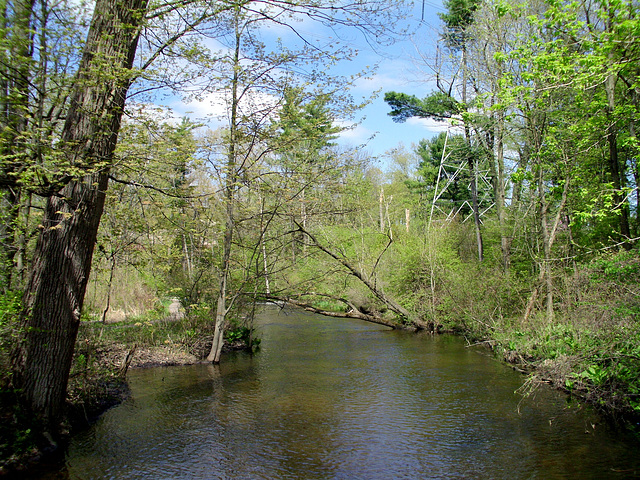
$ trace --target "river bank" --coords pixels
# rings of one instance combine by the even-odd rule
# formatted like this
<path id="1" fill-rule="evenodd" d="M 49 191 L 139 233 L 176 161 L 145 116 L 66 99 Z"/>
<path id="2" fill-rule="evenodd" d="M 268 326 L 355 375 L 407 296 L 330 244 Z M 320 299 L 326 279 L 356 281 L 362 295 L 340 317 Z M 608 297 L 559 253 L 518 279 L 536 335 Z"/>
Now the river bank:
<path id="1" fill-rule="evenodd" d="M 207 326 L 196 325 L 193 319 L 180 317 L 157 321 L 133 320 L 103 325 L 89 321 L 81 330 L 69 386 L 69 408 L 61 437 L 54 440 L 20 417 L 8 395 L 3 395 L 4 426 L 6 453 L 13 444 L 15 452 L 4 456 L 0 468 L 0 475 L 21 472 L 64 449 L 64 445 L 69 436 L 87 427 L 105 411 L 123 401 L 129 394 L 125 376 L 128 369 L 136 369 L 195 364 L 203 361 L 209 351 L 210 335 L 200 334 Z M 588 375 L 580 375 L 581 362 L 585 362 L 584 356 L 561 353 L 551 354 L 524 334 L 516 335 L 522 342 L 505 341 L 507 332 L 492 338 L 477 339 L 468 343 L 483 345 L 515 369 L 528 376 L 520 390 L 522 396 L 531 393 L 541 384 L 551 385 L 578 400 L 595 406 L 612 419 L 624 419 L 632 428 L 637 418 L 622 409 L 616 390 L 600 388 L 595 391 Z M 234 342 L 226 342 L 225 350 L 243 348 L 244 344 L 233 335 Z M 548 345 L 550 338 L 560 337 L 562 344 L 567 344 L 568 334 L 564 331 L 564 335 L 545 337 Z M 458 335 L 470 338 L 469 332 L 457 331 Z"/>
<path id="2" fill-rule="evenodd" d="M 132 346 L 120 343 L 111 343 L 95 348 L 91 363 L 102 367 L 93 370 L 87 369 L 84 373 L 73 375 L 69 383 L 67 410 L 59 435 L 55 438 L 47 432 L 38 431 L 38 426 L 31 423 L 27 417 L 20 412 L 16 404 L 16 397 L 6 390 L 0 398 L 3 413 L 1 417 L 2 457 L 0 461 L 0 476 L 8 478 L 18 478 L 44 462 L 55 462 L 71 436 L 89 426 L 106 411 L 129 397 L 129 390 L 125 375 L 127 368 L 146 368 L 194 364 L 201 361 L 183 345 L 144 346 L 136 347 L 127 366 L 127 356 L 132 352 Z"/>
<path id="3" fill-rule="evenodd" d="M 484 348 L 468 347 L 461 337 L 395 330 L 353 320 L 336 320 L 293 310 L 284 314 L 275 309 L 261 313 L 258 323 L 264 347 L 258 356 L 227 354 L 219 366 L 204 364 L 174 368 L 130 368 L 127 378 L 133 398 L 108 412 L 88 430 L 72 436 L 61 473 L 72 478 L 180 478 L 203 479 L 219 476 L 225 478 L 427 478 L 586 478 L 616 469 L 625 471 L 638 465 L 629 436 L 613 430 L 589 408 L 567 408 L 565 397 L 549 388 L 540 388 L 534 397 L 523 398 L 513 392 L 523 384 L 523 377 L 497 361 Z"/>

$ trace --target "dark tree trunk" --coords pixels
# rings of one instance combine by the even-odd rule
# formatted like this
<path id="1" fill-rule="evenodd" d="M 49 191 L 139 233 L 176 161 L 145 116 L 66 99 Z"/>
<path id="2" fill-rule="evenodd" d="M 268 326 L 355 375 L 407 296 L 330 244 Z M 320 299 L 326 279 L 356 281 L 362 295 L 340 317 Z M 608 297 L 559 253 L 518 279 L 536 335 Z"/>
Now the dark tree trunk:
<path id="1" fill-rule="evenodd" d="M 618 78 L 612 69 L 605 80 L 605 90 L 607 97 L 607 115 L 609 123 L 607 135 L 607 139 L 609 144 L 609 166 L 614 188 L 614 200 L 616 208 L 620 208 L 619 228 L 621 236 L 624 242 L 623 245 L 625 249 L 630 249 L 631 245 L 629 241 L 631 237 L 629 219 L 629 212 L 628 201 L 623 195 L 622 187 L 624 186 L 624 173 L 620 165 L 618 150 L 617 121 L 615 117 L 616 105 L 616 86 Z M 606 29 L 611 33 L 613 30 L 614 18 L 615 14 L 610 6 L 607 13 Z M 614 63 L 614 52 L 610 52 L 609 57 L 612 63 Z"/>
<path id="2" fill-rule="evenodd" d="M 97 0 L 83 56 L 75 82 L 69 110 L 62 134 L 61 149 L 69 166 L 87 172 L 83 178 L 66 180 L 66 186 L 48 199 L 34 256 L 30 279 L 25 294 L 25 308 L 22 320 L 22 336 L 14 356 L 14 381 L 19 389 L 24 406 L 31 410 L 44 425 L 56 430 L 64 404 L 67 384 L 98 228 L 104 205 L 109 169 L 116 143 L 127 91 L 131 81 L 131 70 L 147 0 Z"/>
<path id="3" fill-rule="evenodd" d="M 3 263 L 3 282 L 5 288 L 11 288 L 12 284 L 13 263 L 17 248 L 14 242 L 21 205 L 21 190 L 16 181 L 16 176 L 24 164 L 29 147 L 28 143 L 22 138 L 28 123 L 29 97 L 32 61 L 32 23 L 34 0 L 21 0 L 13 2 L 10 10 L 4 1 L 1 14 L 2 27 L 7 35 L 8 57 L 6 52 L 0 54 L 2 66 L 0 70 L 0 152 L 2 159 L 0 173 L 0 183 L 2 187 L 0 198 L 2 203 L 3 217 L 0 222 L 2 231 L 0 233 L 0 251 Z"/>
<path id="4" fill-rule="evenodd" d="M 94 246 L 108 180 L 107 175 L 103 173 L 91 176 L 89 180 L 72 182 L 61 192 L 64 197 L 51 197 L 47 203 L 41 234 L 38 240 L 25 300 L 24 327 L 24 337 L 19 347 L 16 366 L 16 379 L 26 405 L 46 423 L 55 422 L 61 414 L 66 392 L 67 383 Z"/>

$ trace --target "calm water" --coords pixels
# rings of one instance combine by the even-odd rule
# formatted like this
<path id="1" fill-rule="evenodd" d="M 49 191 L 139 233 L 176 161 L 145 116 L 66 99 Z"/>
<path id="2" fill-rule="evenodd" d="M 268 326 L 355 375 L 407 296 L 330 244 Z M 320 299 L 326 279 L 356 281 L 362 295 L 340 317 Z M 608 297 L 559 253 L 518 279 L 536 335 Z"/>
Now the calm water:
<path id="1" fill-rule="evenodd" d="M 550 390 L 539 391 L 534 398 L 524 399 L 515 393 L 525 378 L 488 356 L 482 349 L 466 348 L 462 339 L 446 336 L 435 337 L 392 331 L 362 322 L 331 319 L 297 312 L 285 314 L 272 307 L 259 318 L 262 350 L 253 357 L 243 354 L 226 356 L 219 367 L 203 365 L 130 371 L 129 378 L 133 395 L 130 400 L 106 413 L 92 429 L 76 437 L 69 448 L 63 478 L 80 479 L 581 479 L 633 478 L 640 474 L 640 445 L 622 432 L 613 432 L 593 415 L 568 407 L 565 397 Z"/>

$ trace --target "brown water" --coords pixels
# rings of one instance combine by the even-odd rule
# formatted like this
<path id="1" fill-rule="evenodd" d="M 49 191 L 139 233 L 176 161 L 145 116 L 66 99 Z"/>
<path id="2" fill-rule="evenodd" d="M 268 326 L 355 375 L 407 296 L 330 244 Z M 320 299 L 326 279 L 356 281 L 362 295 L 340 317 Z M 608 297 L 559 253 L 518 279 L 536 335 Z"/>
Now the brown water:
<path id="1" fill-rule="evenodd" d="M 220 366 L 203 365 L 130 371 L 129 379 L 133 394 L 130 400 L 106 413 L 92 429 L 76 437 L 69 448 L 63 479 L 573 479 L 633 478 L 640 475 L 640 444 L 626 434 L 614 431 L 592 414 L 568 405 L 565 396 L 546 388 L 527 400 L 515 393 L 525 378 L 489 356 L 483 349 L 466 348 L 462 338 L 421 335 L 392 331 L 362 322 L 331 319 L 298 312 L 286 314 L 268 307 L 259 320 L 262 350 L 252 357 L 245 354 L 226 356 Z"/>

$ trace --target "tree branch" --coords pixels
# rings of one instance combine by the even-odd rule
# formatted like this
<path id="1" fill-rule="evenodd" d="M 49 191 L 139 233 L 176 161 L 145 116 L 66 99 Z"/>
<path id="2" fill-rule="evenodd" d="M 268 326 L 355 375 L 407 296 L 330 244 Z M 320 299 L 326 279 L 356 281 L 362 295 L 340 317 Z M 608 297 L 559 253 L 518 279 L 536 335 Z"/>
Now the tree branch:
<path id="1" fill-rule="evenodd" d="M 296 226 L 298 231 L 306 235 L 312 242 L 314 246 L 331 257 L 342 265 L 355 277 L 359 280 L 382 302 L 391 310 L 410 324 L 417 329 L 422 329 L 433 330 L 433 324 L 429 322 L 425 322 L 416 318 L 411 313 L 380 290 L 358 269 L 354 266 L 345 258 L 338 255 L 323 245 L 315 236 L 294 220 Z"/>

